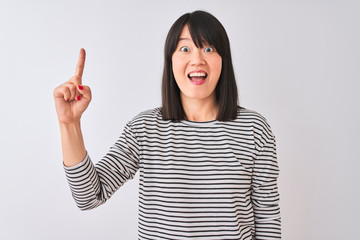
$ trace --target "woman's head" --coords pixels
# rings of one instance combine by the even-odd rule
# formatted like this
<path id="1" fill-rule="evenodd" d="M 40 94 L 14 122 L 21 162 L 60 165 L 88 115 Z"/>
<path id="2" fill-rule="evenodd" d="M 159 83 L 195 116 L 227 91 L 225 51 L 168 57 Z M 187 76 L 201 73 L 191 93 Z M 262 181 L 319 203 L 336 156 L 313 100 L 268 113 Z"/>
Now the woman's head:
<path id="1" fill-rule="evenodd" d="M 201 59 L 202 57 L 206 58 L 204 65 L 209 65 L 207 60 L 212 61 L 212 66 L 205 67 L 204 75 L 209 73 L 209 77 L 204 84 L 209 84 L 210 88 L 215 88 L 214 93 L 218 107 L 218 111 L 217 120 L 224 121 L 236 118 L 238 99 L 238 95 L 231 58 L 230 45 L 225 29 L 217 19 L 209 13 L 200 11 L 185 14 L 178 19 L 172 26 L 168 34 L 165 45 L 164 68 L 162 84 L 162 114 L 164 119 L 175 120 L 181 120 L 185 119 L 185 114 L 182 106 L 181 99 L 181 94 L 194 95 L 194 89 L 190 83 L 186 89 L 181 85 L 176 84 L 189 77 L 188 72 L 194 70 L 202 70 Z M 185 55 L 189 56 L 191 50 L 195 55 L 199 54 L 199 58 L 195 57 L 186 63 L 188 67 L 183 71 L 179 68 L 186 59 Z M 209 92 L 200 93 L 199 97 L 203 96 L 207 96 Z M 216 61 L 220 61 L 220 69 Z M 216 75 L 218 79 L 213 79 Z M 186 32 L 190 37 L 182 37 L 187 36 Z M 201 81 L 197 81 L 200 85 Z M 178 48 L 184 46 L 182 49 Z"/>

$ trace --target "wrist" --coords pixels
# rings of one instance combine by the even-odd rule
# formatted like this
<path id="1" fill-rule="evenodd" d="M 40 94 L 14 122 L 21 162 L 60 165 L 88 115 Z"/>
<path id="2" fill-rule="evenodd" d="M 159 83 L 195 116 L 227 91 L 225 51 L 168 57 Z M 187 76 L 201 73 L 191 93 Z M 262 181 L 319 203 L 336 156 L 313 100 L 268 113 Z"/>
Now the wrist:
<path id="1" fill-rule="evenodd" d="M 80 125 L 80 119 L 78 120 L 76 120 L 72 122 L 65 122 L 59 121 L 59 126 L 65 128 L 79 127 Z"/>
<path id="2" fill-rule="evenodd" d="M 68 123 L 60 122 L 59 121 L 60 131 L 63 134 L 61 135 L 66 134 L 63 136 L 67 136 L 69 134 L 73 136 L 74 137 L 81 136 L 81 126 L 80 121 L 75 121 L 77 122 L 70 122 L 72 123 L 66 122 Z"/>

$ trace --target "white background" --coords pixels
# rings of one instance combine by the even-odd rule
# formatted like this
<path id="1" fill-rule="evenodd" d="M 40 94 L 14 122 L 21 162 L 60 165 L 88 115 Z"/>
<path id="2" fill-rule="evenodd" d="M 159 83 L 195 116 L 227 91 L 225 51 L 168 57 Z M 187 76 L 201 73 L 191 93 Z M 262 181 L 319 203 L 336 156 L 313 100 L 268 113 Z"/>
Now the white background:
<path id="1" fill-rule="evenodd" d="M 276 137 L 280 175 L 279 182 L 283 240 L 322 239 L 359 239 L 359 205 L 360 191 L 359 182 L 360 87 L 360 2 L 355 0 L 263 1 L 213 1 L 209 0 L 155 1 L 13 1 L 1 0 L 0 5 L 0 157 L 1 164 L 0 185 L 0 239 L 126 239 L 137 239 L 137 205 L 138 177 L 128 182 L 104 205 L 94 210 L 82 212 L 75 205 L 63 171 L 60 133 L 52 94 L 55 87 L 66 81 L 74 74 L 79 50 L 82 46 L 87 52 L 83 83 L 92 87 L 93 99 L 81 121 L 86 148 L 94 162 L 98 161 L 119 137 L 126 122 L 140 112 L 160 105 L 160 87 L 163 63 L 163 49 L 166 35 L 173 22 L 184 13 L 200 9 L 214 14 L 223 24 L 229 35 L 240 96 L 240 105 L 259 112 L 268 120 Z"/>

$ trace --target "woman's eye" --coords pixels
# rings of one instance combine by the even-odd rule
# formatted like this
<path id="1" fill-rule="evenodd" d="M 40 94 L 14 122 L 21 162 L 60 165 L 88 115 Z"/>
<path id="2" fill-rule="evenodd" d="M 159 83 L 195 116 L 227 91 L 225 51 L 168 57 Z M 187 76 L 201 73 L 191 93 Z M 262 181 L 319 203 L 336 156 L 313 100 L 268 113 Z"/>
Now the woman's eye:
<path id="1" fill-rule="evenodd" d="M 206 47 L 204 50 L 204 52 L 213 52 L 214 50 L 214 48 L 212 47 Z"/>
<path id="2" fill-rule="evenodd" d="M 187 47 L 182 47 L 181 46 L 180 51 L 185 52 L 187 52 L 191 50 Z"/>

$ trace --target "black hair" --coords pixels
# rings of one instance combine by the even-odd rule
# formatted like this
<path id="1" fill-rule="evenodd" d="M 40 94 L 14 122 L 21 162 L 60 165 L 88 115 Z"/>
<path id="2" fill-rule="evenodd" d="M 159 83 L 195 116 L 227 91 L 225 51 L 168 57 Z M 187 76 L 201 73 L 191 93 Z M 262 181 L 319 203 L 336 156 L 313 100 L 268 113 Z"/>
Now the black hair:
<path id="1" fill-rule="evenodd" d="M 162 81 L 162 103 L 161 112 L 164 120 L 172 120 L 177 121 L 187 119 L 181 101 L 180 94 L 180 90 L 175 80 L 172 69 L 172 56 L 176 49 L 182 29 L 187 25 L 192 38 L 196 47 L 201 48 L 206 44 L 213 46 L 222 58 L 222 68 L 219 80 L 215 89 L 217 102 L 219 107 L 216 119 L 220 121 L 227 121 L 237 118 L 238 102 L 238 92 L 232 62 L 229 39 L 224 28 L 217 18 L 205 11 L 196 11 L 191 13 L 187 13 L 178 18 L 172 26 L 169 31 L 166 39 L 164 53 L 164 67 Z"/>

